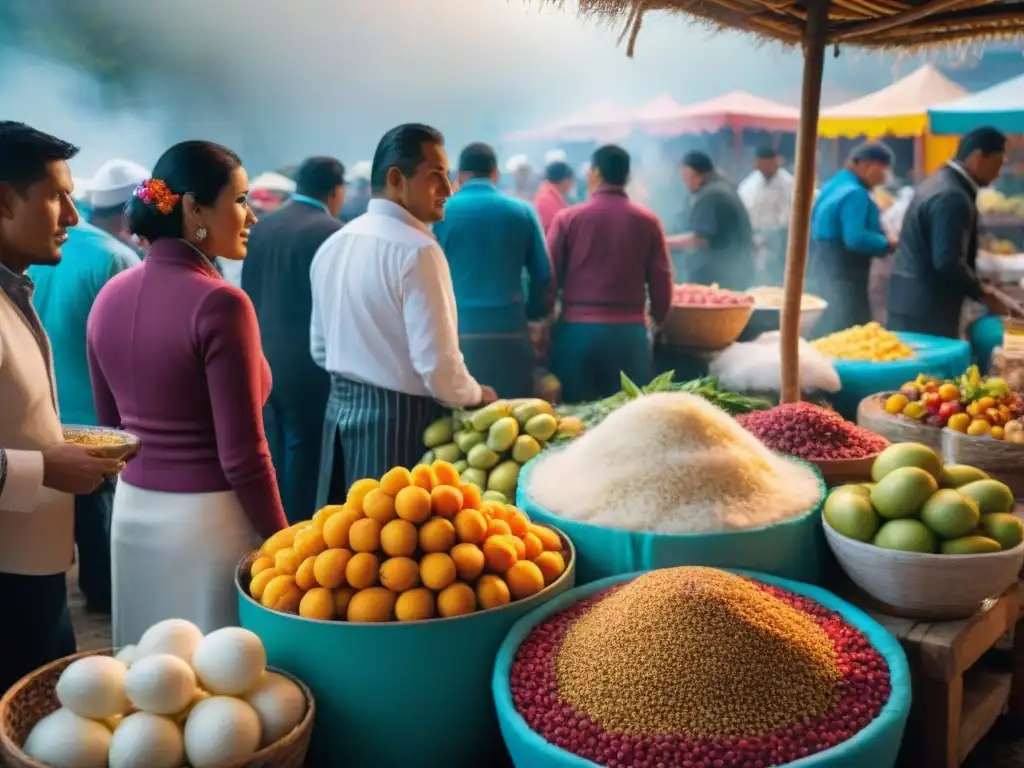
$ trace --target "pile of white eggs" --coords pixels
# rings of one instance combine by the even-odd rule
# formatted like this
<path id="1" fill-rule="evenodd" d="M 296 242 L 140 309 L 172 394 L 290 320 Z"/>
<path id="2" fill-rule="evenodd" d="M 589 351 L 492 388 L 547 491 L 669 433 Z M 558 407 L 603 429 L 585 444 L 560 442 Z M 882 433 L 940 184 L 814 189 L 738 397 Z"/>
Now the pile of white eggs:
<path id="1" fill-rule="evenodd" d="M 30 732 L 22 751 L 51 768 L 220 768 L 240 761 L 291 732 L 305 716 L 306 702 L 302 690 L 286 677 L 266 670 L 266 652 L 257 634 L 235 627 L 219 629 L 205 636 L 192 622 L 172 618 L 147 629 L 137 645 L 124 647 L 116 656 L 89 656 L 73 662 L 63 672 L 55 688 L 61 708 L 39 721 Z"/>

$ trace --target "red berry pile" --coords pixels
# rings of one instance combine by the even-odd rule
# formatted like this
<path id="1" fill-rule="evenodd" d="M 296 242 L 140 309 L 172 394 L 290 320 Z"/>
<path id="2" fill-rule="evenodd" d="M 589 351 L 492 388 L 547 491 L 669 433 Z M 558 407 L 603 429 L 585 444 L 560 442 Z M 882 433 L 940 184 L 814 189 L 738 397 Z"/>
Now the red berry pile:
<path id="1" fill-rule="evenodd" d="M 536 626 L 519 648 L 510 672 L 510 687 L 515 707 L 532 729 L 553 745 L 608 768 L 764 768 L 783 765 L 828 749 L 853 737 L 875 719 L 890 696 L 889 670 L 884 658 L 870 645 L 864 635 L 837 614 L 802 596 L 768 585 L 752 582 L 765 592 L 810 617 L 833 642 L 841 677 L 837 702 L 830 710 L 768 733 L 734 734 L 711 738 L 693 738 L 683 734 L 639 735 L 607 731 L 584 713 L 576 711 L 560 697 L 556 673 L 558 655 L 568 628 L 591 608 L 623 585 L 617 585 L 594 595 Z"/>
<path id="2" fill-rule="evenodd" d="M 672 304 L 676 306 L 745 306 L 754 304 L 754 298 L 748 294 L 719 289 L 711 286 L 696 284 L 680 284 L 674 286 Z"/>
<path id="3" fill-rule="evenodd" d="M 888 446 L 889 442 L 884 438 L 844 419 L 835 412 L 804 402 L 780 404 L 770 410 L 750 412 L 737 417 L 739 423 L 772 450 L 800 458 L 814 460 L 833 460 L 862 458 L 876 454 Z"/>

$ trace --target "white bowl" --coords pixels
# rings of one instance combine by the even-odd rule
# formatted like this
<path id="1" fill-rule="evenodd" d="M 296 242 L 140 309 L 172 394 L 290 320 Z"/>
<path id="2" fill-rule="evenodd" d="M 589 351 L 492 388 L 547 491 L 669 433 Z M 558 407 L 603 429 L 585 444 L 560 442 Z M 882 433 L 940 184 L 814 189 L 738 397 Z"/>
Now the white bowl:
<path id="1" fill-rule="evenodd" d="M 996 553 L 973 555 L 940 555 L 888 550 L 844 536 L 833 529 L 823 518 L 823 526 L 828 544 L 843 570 L 857 586 L 874 599 L 913 618 L 930 619 L 959 619 L 974 615 L 986 599 L 999 596 L 1017 580 L 1024 561 L 1024 543 L 1012 549 Z"/>

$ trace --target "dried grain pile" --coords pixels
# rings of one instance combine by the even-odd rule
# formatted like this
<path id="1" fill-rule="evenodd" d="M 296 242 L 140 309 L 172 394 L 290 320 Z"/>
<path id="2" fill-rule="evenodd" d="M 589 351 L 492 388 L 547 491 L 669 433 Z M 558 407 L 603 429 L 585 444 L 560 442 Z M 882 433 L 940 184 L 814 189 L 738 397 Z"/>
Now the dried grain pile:
<path id="1" fill-rule="evenodd" d="M 606 527 L 661 533 L 699 533 L 753 528 L 792 518 L 810 510 L 821 500 L 822 485 L 812 469 L 775 455 L 724 411 L 697 396 L 681 393 L 664 393 L 645 395 L 615 411 L 599 425 L 563 449 L 541 457 L 529 474 L 527 491 L 535 503 L 560 516 Z"/>

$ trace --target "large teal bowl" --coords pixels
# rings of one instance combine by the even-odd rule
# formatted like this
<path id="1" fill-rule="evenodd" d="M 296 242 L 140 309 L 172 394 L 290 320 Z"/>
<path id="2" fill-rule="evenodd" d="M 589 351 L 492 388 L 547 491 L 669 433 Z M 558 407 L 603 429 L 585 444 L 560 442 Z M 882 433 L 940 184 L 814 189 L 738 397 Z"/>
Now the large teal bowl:
<path id="1" fill-rule="evenodd" d="M 911 681 L 908 663 L 902 647 L 890 633 L 862 611 L 821 588 L 768 575 L 740 570 L 734 572 L 805 596 L 840 615 L 863 633 L 871 644 L 886 660 L 889 667 L 891 686 L 890 698 L 876 719 L 849 740 L 831 749 L 787 764 L 786 768 L 892 768 L 896 762 L 911 705 Z M 596 764 L 553 745 L 531 729 L 514 707 L 509 682 L 511 667 L 518 649 L 531 630 L 553 615 L 606 588 L 643 574 L 632 573 L 605 579 L 579 587 L 561 595 L 517 622 L 500 648 L 492 677 L 492 687 L 502 734 L 515 768 L 597 768 Z"/>
<path id="2" fill-rule="evenodd" d="M 684 565 L 749 569 L 803 582 L 821 583 L 825 573 L 828 551 L 821 528 L 821 509 L 827 490 L 819 470 L 809 463 L 793 459 L 813 470 L 821 485 L 820 503 L 802 515 L 763 527 L 715 533 L 683 534 L 661 534 L 604 527 L 560 517 L 533 501 L 529 491 L 531 471 L 546 454 L 542 454 L 521 469 L 516 502 L 532 520 L 560 528 L 575 543 L 577 555 L 577 583 L 584 584 L 608 577 L 645 570 Z"/>
<path id="3" fill-rule="evenodd" d="M 562 534 L 563 545 L 569 553 L 566 571 L 557 581 L 533 597 L 463 617 L 404 623 L 372 624 L 320 621 L 272 611 L 250 598 L 236 574 L 241 626 L 258 634 L 267 650 L 268 663 L 303 679 L 314 693 L 317 709 L 310 749 L 310 765 L 361 768 L 405 768 L 433 766 L 448 768 L 478 768 L 489 765 L 500 746 L 500 735 L 489 684 L 497 651 L 512 625 L 532 610 L 574 587 L 575 554 L 571 542 Z"/>

